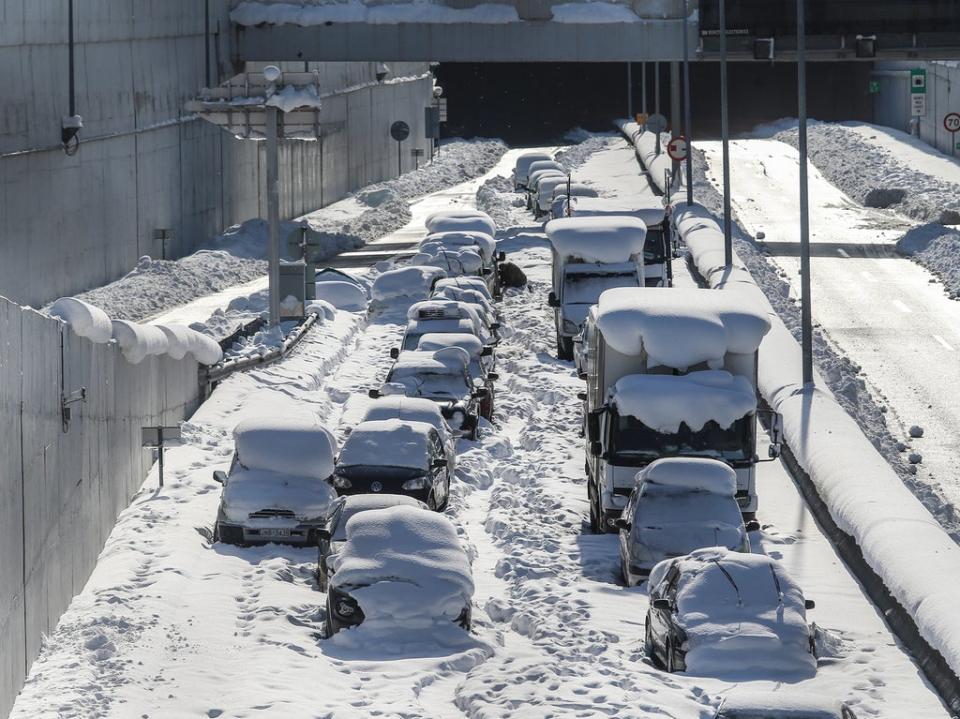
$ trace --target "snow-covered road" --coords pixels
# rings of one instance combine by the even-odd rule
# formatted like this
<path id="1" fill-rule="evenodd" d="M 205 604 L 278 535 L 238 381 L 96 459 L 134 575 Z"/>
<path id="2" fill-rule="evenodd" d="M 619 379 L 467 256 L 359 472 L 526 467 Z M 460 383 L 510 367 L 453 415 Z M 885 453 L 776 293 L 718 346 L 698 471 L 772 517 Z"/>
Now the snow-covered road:
<path id="1" fill-rule="evenodd" d="M 310 412 L 335 428 L 348 398 L 381 381 L 403 327 L 405 307 L 399 305 L 368 319 L 346 313 L 310 332 L 292 354 L 277 364 L 227 378 L 185 427 L 185 445 L 167 451 L 167 486 L 158 491 L 154 471 L 115 528 L 94 574 L 45 645 L 12 717 L 376 717 L 506 719 L 616 716 L 641 718 L 708 719 L 719 696 L 744 683 L 666 674 L 650 665 L 642 650 L 647 590 L 619 585 L 616 537 L 588 534 L 578 380 L 570 363 L 556 361 L 551 311 L 544 304 L 550 281 L 550 251 L 538 224 L 513 204 L 514 195 L 499 193 L 500 216 L 510 219 L 500 245 L 529 277 L 529 287 L 507 292 L 501 306 L 506 335 L 498 351 L 499 380 L 494 421 L 476 442 L 460 440 L 457 479 L 448 513 L 471 548 L 476 589 L 473 635 L 454 629 L 445 636 L 369 635 L 362 626 L 325 641 L 319 637 L 325 610 L 311 577 L 315 552 L 282 547 L 234 548 L 209 541 L 219 493 L 210 472 L 225 468 L 232 452 L 231 427 L 253 415 Z M 763 529 L 752 536 L 756 549 L 781 559 L 819 606 L 810 616 L 823 628 L 819 674 L 804 687 L 813 693 L 851 700 L 862 717 L 939 719 L 948 716 L 809 515 L 789 475 L 779 462 L 762 464 L 757 476 Z M 615 138 L 579 168 L 577 178 L 611 190 L 611 168 L 629 169 L 633 150 Z M 642 178 L 626 172 L 617 196 L 636 207 L 656 202 Z M 681 262 L 676 265 L 678 281 L 692 282 Z M 505 174 L 512 160 L 508 155 L 493 174 Z M 774 682 L 748 682 L 775 690 Z"/>
<path id="2" fill-rule="evenodd" d="M 916 475 L 922 484 L 915 489 L 930 509 L 954 530 L 942 513 L 943 500 L 960 507 L 960 460 L 955 449 L 960 443 L 960 405 L 953 392 L 960 382 L 960 303 L 949 299 L 936 279 L 919 265 L 896 254 L 892 245 L 913 224 L 888 212 L 861 207 L 828 182 L 814 167 L 810 167 L 811 277 L 814 318 L 837 348 L 863 369 L 863 378 L 888 408 L 887 425 L 893 436 L 912 446 L 902 455 L 905 462 L 913 451 L 923 456 Z M 799 267 L 798 154 L 790 145 L 772 140 L 741 140 L 730 143 L 732 205 L 742 227 L 752 235 L 764 231 L 765 239 L 760 243 L 784 271 L 794 293 L 799 292 Z M 719 143 L 699 143 L 706 154 L 715 186 L 718 182 L 721 162 Z M 915 424 L 924 428 L 923 439 L 910 439 L 908 429 Z"/>

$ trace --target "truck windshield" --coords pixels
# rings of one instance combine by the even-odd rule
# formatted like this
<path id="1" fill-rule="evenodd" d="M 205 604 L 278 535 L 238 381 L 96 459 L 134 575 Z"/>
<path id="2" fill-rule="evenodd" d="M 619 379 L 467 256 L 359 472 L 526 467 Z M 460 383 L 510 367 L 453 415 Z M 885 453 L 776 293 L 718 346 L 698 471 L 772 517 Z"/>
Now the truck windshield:
<path id="1" fill-rule="evenodd" d="M 667 254 L 662 231 L 652 231 L 647 234 L 644 246 L 644 263 L 648 265 L 653 264 L 662 264 L 667 258 Z"/>
<path id="2" fill-rule="evenodd" d="M 662 433 L 649 428 L 634 417 L 612 413 L 610 418 L 611 424 L 611 457 L 614 464 L 627 465 L 643 465 L 656 458 L 675 456 L 698 456 L 713 457 L 730 461 L 746 461 L 752 459 L 754 452 L 753 414 L 738 420 L 728 429 L 721 428 L 715 421 L 708 421 L 699 432 L 692 432 L 685 424 L 681 424 L 678 433 Z"/>
<path id="3" fill-rule="evenodd" d="M 626 271 L 604 272 L 599 270 L 595 272 L 566 272 L 564 279 L 563 304 L 579 304 L 594 305 L 598 300 L 601 293 L 608 289 L 639 286 L 637 271 Z"/>

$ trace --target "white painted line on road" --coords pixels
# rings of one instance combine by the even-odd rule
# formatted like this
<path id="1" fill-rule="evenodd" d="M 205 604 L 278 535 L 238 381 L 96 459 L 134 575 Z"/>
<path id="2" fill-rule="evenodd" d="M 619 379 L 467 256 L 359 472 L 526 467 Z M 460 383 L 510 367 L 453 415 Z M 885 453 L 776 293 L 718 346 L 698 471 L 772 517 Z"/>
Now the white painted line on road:
<path id="1" fill-rule="evenodd" d="M 841 248 L 837 248 L 837 252 L 843 257 L 848 259 L 851 257 L 850 256 L 845 250 Z"/>
<path id="2" fill-rule="evenodd" d="M 912 313 L 912 311 L 906 304 L 899 300 L 892 300 L 892 304 L 898 309 L 902 312 L 907 313 Z"/>
<path id="3" fill-rule="evenodd" d="M 867 280 L 873 283 L 877 283 L 878 281 L 873 275 L 866 271 L 861 271 L 861 275 Z"/>
<path id="4" fill-rule="evenodd" d="M 955 351 L 953 347 L 948 343 L 940 336 L 936 334 L 932 334 L 933 338 L 940 344 L 945 348 L 950 351 Z"/>

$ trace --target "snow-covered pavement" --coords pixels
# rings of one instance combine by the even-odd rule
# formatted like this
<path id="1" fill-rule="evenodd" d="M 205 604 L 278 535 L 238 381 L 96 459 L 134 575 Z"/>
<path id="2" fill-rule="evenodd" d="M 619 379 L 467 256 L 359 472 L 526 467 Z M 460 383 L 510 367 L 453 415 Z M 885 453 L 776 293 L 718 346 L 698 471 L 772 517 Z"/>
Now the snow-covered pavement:
<path id="1" fill-rule="evenodd" d="M 960 461 L 955 450 L 960 440 L 960 404 L 955 401 L 952 389 L 960 383 L 960 303 L 950 300 L 933 276 L 917 264 L 896 254 L 892 246 L 910 224 L 886 212 L 862 207 L 833 186 L 812 166 L 809 177 L 812 256 L 811 273 L 814 318 L 838 349 L 863 369 L 863 378 L 889 410 L 886 416 L 889 432 L 909 446 L 902 456 L 906 464 L 911 453 L 921 454 L 914 490 L 950 532 L 956 530 L 954 515 L 943 511 L 943 503 L 960 506 Z M 739 140 L 731 143 L 732 205 L 742 227 L 751 234 L 766 233 L 762 244 L 785 274 L 795 295 L 799 289 L 798 161 L 796 151 L 787 144 L 771 140 Z M 720 143 L 700 143 L 713 170 L 711 178 L 717 185 L 720 165 Z M 909 428 L 916 424 L 924 429 L 923 439 L 910 439 Z"/>
<path id="2" fill-rule="evenodd" d="M 96 571 L 45 644 L 12 717 L 372 717 L 520 719 L 599 716 L 708 719 L 721 695 L 743 683 L 776 689 L 774 682 L 708 679 L 664 674 L 643 656 L 643 625 L 647 602 L 645 586 L 627 589 L 617 582 L 617 537 L 588 534 L 578 380 L 571 364 L 556 360 L 551 311 L 544 302 L 550 285 L 550 254 L 544 234 L 508 193 L 499 193 L 500 216 L 509 219 L 500 245 L 528 276 L 529 287 L 507 291 L 501 306 L 505 337 L 498 350 L 495 420 L 476 442 L 460 440 L 457 479 L 448 513 L 472 551 L 475 583 L 474 632 L 424 636 L 370 634 L 361 627 L 321 640 L 324 596 L 315 589 L 312 574 L 315 551 L 285 547 L 235 548 L 209 541 L 220 491 L 210 472 L 225 468 L 232 451 L 231 428 L 245 417 L 310 412 L 335 429 L 347 399 L 382 381 L 403 326 L 405 306 L 399 305 L 369 318 L 342 312 L 310 333 L 284 361 L 225 379 L 185 428 L 184 445 L 167 451 L 167 486 L 158 491 L 154 471 L 112 533 Z M 752 535 L 756 549 L 781 559 L 818 606 L 810 615 L 823 630 L 818 676 L 802 686 L 815 694 L 848 699 L 863 717 L 939 719 L 948 716 L 805 509 L 789 475 L 779 461 L 760 465 L 757 482 L 763 530 Z M 611 190 L 610 168 L 629 168 L 633 149 L 615 138 L 577 170 L 577 178 Z M 655 201 L 641 180 L 619 195 L 630 208 Z M 505 174 L 512 161 L 509 153 L 492 174 Z M 676 263 L 677 279 L 692 283 L 682 263 Z"/>

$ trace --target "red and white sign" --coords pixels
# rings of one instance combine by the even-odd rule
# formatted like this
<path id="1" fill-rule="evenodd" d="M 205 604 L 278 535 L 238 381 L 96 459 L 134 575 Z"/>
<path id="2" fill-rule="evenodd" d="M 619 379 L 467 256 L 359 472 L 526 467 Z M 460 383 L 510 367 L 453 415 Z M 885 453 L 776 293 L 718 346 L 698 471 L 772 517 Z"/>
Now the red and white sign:
<path id="1" fill-rule="evenodd" d="M 686 138 L 682 136 L 677 136 L 670 141 L 667 146 L 667 152 L 670 158 L 676 161 L 682 161 L 686 159 L 688 154 L 688 146 Z"/>
<path id="2" fill-rule="evenodd" d="M 948 132 L 955 133 L 960 131 L 960 113 L 952 112 L 945 115 L 943 123 L 945 128 Z"/>

